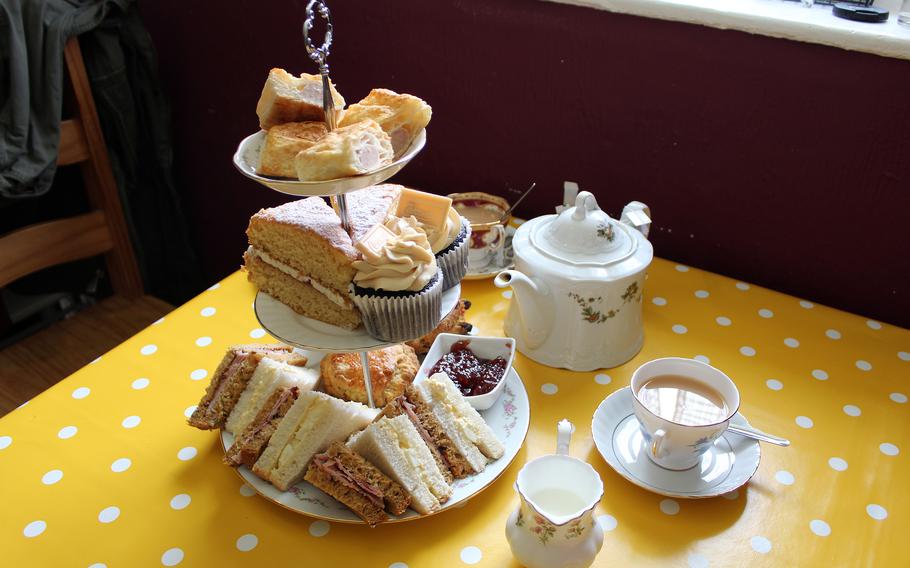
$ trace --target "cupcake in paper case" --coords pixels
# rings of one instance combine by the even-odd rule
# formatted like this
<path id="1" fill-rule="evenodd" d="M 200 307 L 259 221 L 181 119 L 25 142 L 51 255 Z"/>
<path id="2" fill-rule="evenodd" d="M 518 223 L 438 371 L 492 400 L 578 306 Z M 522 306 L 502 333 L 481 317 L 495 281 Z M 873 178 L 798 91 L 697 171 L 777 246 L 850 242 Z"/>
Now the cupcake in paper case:
<path id="1" fill-rule="evenodd" d="M 431 247 L 435 255 L 436 261 L 443 273 L 444 280 L 443 291 L 450 289 L 461 282 L 468 270 L 468 258 L 471 230 L 468 221 L 460 216 L 451 206 L 449 212 L 444 229 L 437 232 L 424 228 L 427 232 Z"/>
<path id="2" fill-rule="evenodd" d="M 371 229 L 355 246 L 361 253 L 364 259 L 354 262 L 356 273 L 351 288 L 351 298 L 360 311 L 367 331 L 370 335 L 384 341 L 396 342 L 408 340 L 427 334 L 437 326 L 440 318 L 441 300 L 444 278 L 424 232 L 413 217 L 401 218 L 396 217 Z"/>

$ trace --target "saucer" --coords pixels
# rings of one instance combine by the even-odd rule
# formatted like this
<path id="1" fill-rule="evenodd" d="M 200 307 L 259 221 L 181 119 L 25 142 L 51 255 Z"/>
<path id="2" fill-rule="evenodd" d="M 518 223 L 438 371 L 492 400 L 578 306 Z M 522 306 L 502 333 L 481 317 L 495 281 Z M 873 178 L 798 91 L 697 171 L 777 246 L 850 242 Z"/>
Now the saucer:
<path id="1" fill-rule="evenodd" d="M 515 233 L 515 228 L 507 225 L 506 230 L 505 242 L 501 251 L 499 251 L 487 265 L 476 269 L 469 269 L 463 279 L 466 280 L 477 280 L 495 277 L 500 272 L 514 267 L 513 256 L 512 239 Z"/>
<path id="2" fill-rule="evenodd" d="M 702 457 L 700 463 L 688 470 L 680 471 L 669 470 L 656 465 L 646 456 L 646 446 L 633 410 L 634 396 L 628 386 L 613 393 L 601 402 L 594 414 L 592 428 L 595 445 L 606 462 L 618 473 L 631 482 L 647 490 L 666 496 L 691 499 L 714 497 L 737 489 L 749 481 L 757 471 L 760 461 L 760 445 L 757 441 L 730 433 L 724 433 Z M 748 420 L 737 412 L 730 421 L 735 425 L 749 426 Z"/>

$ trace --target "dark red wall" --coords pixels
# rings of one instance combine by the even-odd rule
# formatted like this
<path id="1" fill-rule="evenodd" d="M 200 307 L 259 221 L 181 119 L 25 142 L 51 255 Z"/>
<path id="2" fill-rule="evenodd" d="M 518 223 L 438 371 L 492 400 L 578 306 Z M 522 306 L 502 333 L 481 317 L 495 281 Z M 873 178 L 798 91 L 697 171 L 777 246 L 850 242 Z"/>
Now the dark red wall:
<path id="1" fill-rule="evenodd" d="M 910 62 L 809 44 L 530 0 L 410 0 L 378 2 L 332 1 L 336 42 L 330 59 L 333 79 L 350 104 L 378 86 L 416 94 L 434 106 L 427 148 L 394 180 L 439 193 L 478 190 L 505 195 L 536 180 L 539 189 L 517 212 L 526 218 L 550 212 L 561 199 L 563 179 L 575 180 L 615 216 L 630 199 L 649 204 L 656 220 L 652 236 L 657 255 L 910 327 L 910 260 L 905 245 L 910 216 Z M 159 51 L 162 75 L 174 103 L 178 146 L 175 158 L 205 270 L 212 280 L 239 266 L 247 220 L 253 211 L 288 199 L 244 179 L 230 164 L 235 144 L 258 127 L 254 107 L 269 67 L 315 72 L 303 49 L 300 31 L 304 2 L 190 2 L 159 0 L 141 7 Z"/>

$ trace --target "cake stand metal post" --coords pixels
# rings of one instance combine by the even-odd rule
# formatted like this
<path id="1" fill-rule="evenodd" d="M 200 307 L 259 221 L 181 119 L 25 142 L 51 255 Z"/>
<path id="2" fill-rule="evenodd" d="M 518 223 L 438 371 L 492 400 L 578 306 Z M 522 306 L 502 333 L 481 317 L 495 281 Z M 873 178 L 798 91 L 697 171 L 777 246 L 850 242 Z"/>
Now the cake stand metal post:
<path id="1" fill-rule="evenodd" d="M 306 7 L 306 15 L 303 25 L 303 34 L 306 50 L 311 60 L 317 64 L 322 80 L 322 94 L 325 126 L 330 133 L 336 128 L 336 116 L 329 75 L 328 57 L 333 37 L 333 27 L 329 8 L 323 0 L 310 0 Z M 375 407 L 374 399 L 372 391 L 372 383 L 367 351 L 361 349 L 360 354 L 365 389 L 370 409 Z M 331 196 L 332 203 L 338 211 L 344 229 L 349 235 L 351 231 L 349 212 L 346 200 L 346 194 L 341 194 Z M 326 21 L 326 30 L 322 46 L 316 47 L 310 36 L 317 14 Z"/>

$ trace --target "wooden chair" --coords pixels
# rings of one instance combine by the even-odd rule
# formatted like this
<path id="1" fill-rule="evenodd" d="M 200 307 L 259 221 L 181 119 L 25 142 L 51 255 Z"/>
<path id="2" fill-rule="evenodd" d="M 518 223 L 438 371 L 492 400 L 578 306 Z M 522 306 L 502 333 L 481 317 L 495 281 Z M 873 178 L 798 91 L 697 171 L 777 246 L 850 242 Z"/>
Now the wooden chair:
<path id="1" fill-rule="evenodd" d="M 143 294 L 143 285 L 131 243 L 118 192 L 118 188 L 114 179 L 77 38 L 71 38 L 66 44 L 64 53 L 69 82 L 67 87 L 74 102 L 75 117 L 62 121 L 58 166 L 80 164 L 88 199 L 93 211 L 82 215 L 35 224 L 12 232 L 0 238 L 0 287 L 39 270 L 67 262 L 104 254 L 108 273 L 115 293 L 125 298 L 137 298 Z"/>

